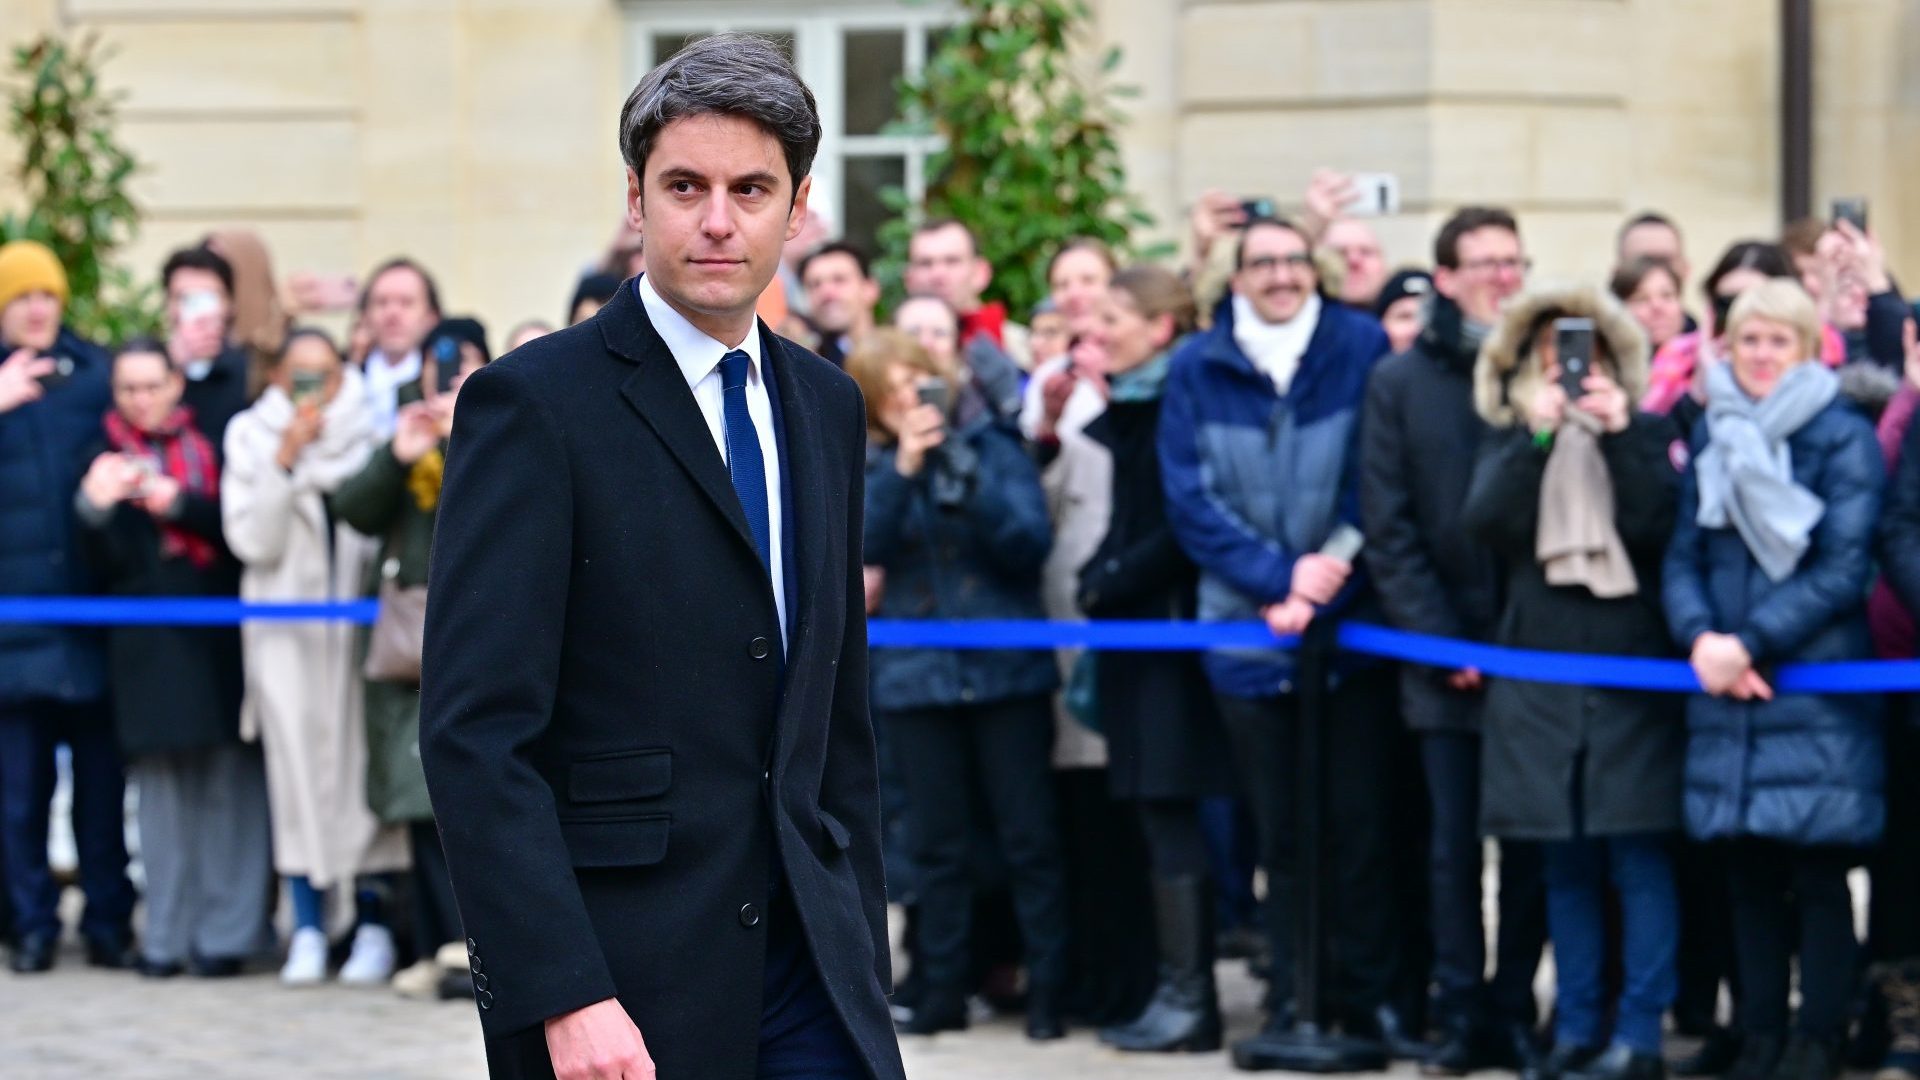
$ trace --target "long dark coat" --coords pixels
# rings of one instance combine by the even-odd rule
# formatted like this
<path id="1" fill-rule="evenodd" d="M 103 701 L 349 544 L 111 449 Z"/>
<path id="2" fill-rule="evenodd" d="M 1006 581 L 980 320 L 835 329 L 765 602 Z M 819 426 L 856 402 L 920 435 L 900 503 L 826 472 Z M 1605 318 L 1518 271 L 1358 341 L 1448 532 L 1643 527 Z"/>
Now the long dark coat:
<path id="1" fill-rule="evenodd" d="M 860 551 L 865 420 L 859 390 L 830 364 L 759 327 L 775 405 L 790 540 L 790 643 L 782 671 L 779 610 L 743 511 L 700 408 L 629 281 L 593 319 L 535 341 L 470 376 L 461 391 L 438 516 L 430 578 L 421 723 L 423 761 L 468 942 L 492 1075 L 551 1077 L 542 1021 L 615 996 L 637 1023 L 662 1076 L 746 1080 L 756 1075 L 771 879 L 777 865 L 827 993 L 875 1080 L 904 1076 L 884 995 L 890 983 Z"/>
<path id="2" fill-rule="evenodd" d="M 1229 750 L 1199 654 L 1127 652 L 1102 654 L 1095 662 L 1099 716 L 1108 747 L 1109 790 L 1117 798 L 1152 799 L 1193 798 L 1232 791 Z M 1079 575 L 1079 607 L 1093 619 L 1194 619 L 1198 570 L 1177 543 L 1168 521 L 1157 447 L 1161 400 L 1113 401 L 1085 432 L 1110 450 L 1114 464 L 1109 532 Z"/>
<path id="3" fill-rule="evenodd" d="M 112 687 L 112 713 L 122 752 L 129 757 L 199 749 L 238 741 L 243 683 L 239 629 L 235 626 L 120 626 L 107 631 L 107 664 Z M 81 517 L 75 524 L 88 566 L 103 594 L 143 598 L 186 597 L 231 598 L 238 596 L 241 567 L 225 545 L 219 498 L 182 492 L 178 525 L 213 543 L 216 561 L 202 569 L 183 557 L 163 558 L 159 528 L 145 511 L 123 502 L 97 527 Z M 101 441 L 81 457 L 88 463 L 109 448 Z"/>

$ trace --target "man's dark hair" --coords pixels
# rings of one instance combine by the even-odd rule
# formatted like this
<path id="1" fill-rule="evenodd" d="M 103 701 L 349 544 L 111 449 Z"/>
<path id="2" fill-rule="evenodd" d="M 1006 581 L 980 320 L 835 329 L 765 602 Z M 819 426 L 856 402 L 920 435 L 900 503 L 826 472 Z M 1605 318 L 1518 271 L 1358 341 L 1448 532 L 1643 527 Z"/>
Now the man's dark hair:
<path id="1" fill-rule="evenodd" d="M 1460 209 L 1444 223 L 1435 239 L 1434 254 L 1436 266 L 1456 270 L 1459 266 L 1459 240 L 1463 235 L 1485 228 L 1500 228 L 1519 236 L 1518 224 L 1512 213 L 1502 208 L 1478 206 L 1468 206 Z"/>
<path id="2" fill-rule="evenodd" d="M 798 265 L 796 276 L 804 281 L 807 269 L 817 258 L 833 255 L 841 255 L 851 258 L 855 263 L 861 278 L 867 280 L 871 279 L 870 259 L 862 249 L 851 243 L 844 241 L 830 241 L 815 248 L 803 257 Z"/>
<path id="3" fill-rule="evenodd" d="M 436 282 L 430 273 L 416 261 L 406 256 L 399 256 L 390 259 L 376 267 L 367 277 L 357 302 L 357 311 L 364 313 L 367 308 L 373 286 L 381 278 L 392 271 L 407 270 L 417 275 L 424 286 L 429 307 L 438 316 L 441 312 L 441 304 Z"/>
<path id="4" fill-rule="evenodd" d="M 978 238 L 973 229 L 964 222 L 956 218 L 946 217 L 926 219 L 914 227 L 911 236 L 915 238 L 932 233 L 949 229 L 959 229 L 966 237 L 972 251 L 976 256 L 981 252 Z"/>
<path id="5" fill-rule="evenodd" d="M 1625 221 L 1616 235 L 1616 249 L 1622 243 L 1630 232 L 1636 228 L 1651 225 L 1662 226 L 1674 232 L 1677 238 L 1682 235 L 1680 228 L 1671 218 L 1657 211 L 1647 210 L 1634 215 Z"/>
<path id="6" fill-rule="evenodd" d="M 167 289 L 175 272 L 185 269 L 200 270 L 214 274 L 219 279 L 228 298 L 232 298 L 234 291 L 234 272 L 228 260 L 204 245 L 178 249 L 170 254 L 163 265 L 160 276 L 160 282 L 163 292 Z"/>
<path id="7" fill-rule="evenodd" d="M 641 177 L 654 141 L 669 124 L 684 118 L 715 113 L 753 120 L 782 144 L 796 198 L 800 182 L 809 175 L 823 133 L 813 94 L 799 78 L 784 53 L 766 38 L 744 33 L 726 33 L 695 40 L 647 74 L 632 91 L 622 109 L 620 119 L 620 147 L 625 164 Z"/>
<path id="8" fill-rule="evenodd" d="M 1741 269 L 1755 270 L 1769 277 L 1797 279 L 1797 272 L 1792 258 L 1786 249 L 1777 244 L 1758 240 L 1743 240 L 1730 245 L 1708 274 L 1702 284 L 1703 294 L 1709 306 L 1719 299 L 1718 286 L 1724 278 Z"/>
<path id="9" fill-rule="evenodd" d="M 1249 219 L 1241 229 L 1235 252 L 1234 266 L 1236 271 L 1244 268 L 1245 255 L 1248 239 L 1257 228 L 1279 228 L 1293 233 L 1301 239 L 1309 256 L 1313 253 L 1315 245 L 1313 239 L 1302 226 L 1288 219 L 1274 216 L 1262 216 Z"/>

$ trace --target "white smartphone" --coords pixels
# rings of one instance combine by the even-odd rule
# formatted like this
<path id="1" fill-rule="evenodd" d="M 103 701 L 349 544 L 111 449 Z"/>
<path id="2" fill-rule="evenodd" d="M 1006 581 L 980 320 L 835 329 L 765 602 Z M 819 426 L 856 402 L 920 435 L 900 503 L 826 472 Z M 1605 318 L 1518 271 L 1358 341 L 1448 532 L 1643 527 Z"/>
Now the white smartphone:
<path id="1" fill-rule="evenodd" d="M 1359 217 L 1370 217 L 1397 214 L 1401 205 L 1398 180 L 1394 174 L 1374 172 L 1360 172 L 1352 175 L 1352 182 L 1359 196 L 1344 211 L 1349 215 Z"/>
<path id="2" fill-rule="evenodd" d="M 1348 523 L 1342 523 L 1335 528 L 1319 551 L 1321 555 L 1351 564 L 1364 547 L 1364 537 L 1360 530 Z"/>

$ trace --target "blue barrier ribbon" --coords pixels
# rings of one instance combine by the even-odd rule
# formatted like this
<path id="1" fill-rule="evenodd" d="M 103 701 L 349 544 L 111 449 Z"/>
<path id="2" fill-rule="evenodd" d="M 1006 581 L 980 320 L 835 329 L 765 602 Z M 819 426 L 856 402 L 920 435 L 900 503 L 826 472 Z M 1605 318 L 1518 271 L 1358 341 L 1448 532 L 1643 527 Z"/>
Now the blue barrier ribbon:
<path id="1" fill-rule="evenodd" d="M 928 648 L 970 650 L 1081 647 L 1102 651 L 1277 650 L 1295 646 L 1296 639 L 1277 639 L 1259 622 L 1211 623 L 1159 621 L 1108 621 L 1080 623 L 1017 620 L 937 621 L 871 620 L 868 640 L 874 648 Z M 1490 676 L 1544 683 L 1683 693 L 1699 692 L 1699 684 L 1688 663 L 1680 660 L 1550 652 L 1447 639 L 1361 623 L 1342 624 L 1338 642 L 1346 651 L 1451 670 L 1473 667 Z M 372 624 L 379 608 L 375 600 L 293 603 L 254 603 L 222 598 L 0 598 L 0 624 L 113 626 L 232 625 L 245 621 L 340 620 Z M 1778 693 L 1875 693 L 1920 691 L 1920 660 L 1801 663 L 1763 672 Z"/>

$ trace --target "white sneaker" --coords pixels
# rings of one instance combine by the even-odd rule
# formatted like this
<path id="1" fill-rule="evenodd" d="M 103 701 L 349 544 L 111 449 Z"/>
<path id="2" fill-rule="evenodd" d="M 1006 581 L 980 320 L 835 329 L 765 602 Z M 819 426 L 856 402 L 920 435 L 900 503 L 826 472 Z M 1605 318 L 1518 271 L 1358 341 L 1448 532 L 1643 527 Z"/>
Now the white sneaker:
<path id="1" fill-rule="evenodd" d="M 325 932 L 317 928 L 306 927 L 295 930 L 291 938 L 286 961 L 280 973 L 280 982 L 287 987 L 306 987 L 318 985 L 326 979 L 329 942 Z"/>
<path id="2" fill-rule="evenodd" d="M 400 997 L 418 1000 L 431 1000 L 436 997 L 442 974 L 442 968 L 431 959 L 423 959 L 394 975 L 390 985 Z"/>
<path id="3" fill-rule="evenodd" d="M 358 986 L 385 986 L 394 974 L 395 964 L 395 949 L 391 933 L 386 927 L 373 924 L 363 924 L 356 931 L 349 956 L 339 972 L 339 980 L 343 985 Z"/>

